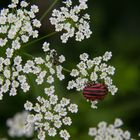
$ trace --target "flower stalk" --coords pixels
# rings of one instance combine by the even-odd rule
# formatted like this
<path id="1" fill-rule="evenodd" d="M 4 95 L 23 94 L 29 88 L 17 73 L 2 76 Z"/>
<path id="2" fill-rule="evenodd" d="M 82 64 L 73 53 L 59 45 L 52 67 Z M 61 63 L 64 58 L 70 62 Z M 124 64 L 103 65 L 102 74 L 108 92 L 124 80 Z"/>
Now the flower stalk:
<path id="1" fill-rule="evenodd" d="M 42 16 L 41 15 L 40 21 L 42 21 L 52 9 L 58 1 L 59 0 L 55 0 L 51 5 Z"/>

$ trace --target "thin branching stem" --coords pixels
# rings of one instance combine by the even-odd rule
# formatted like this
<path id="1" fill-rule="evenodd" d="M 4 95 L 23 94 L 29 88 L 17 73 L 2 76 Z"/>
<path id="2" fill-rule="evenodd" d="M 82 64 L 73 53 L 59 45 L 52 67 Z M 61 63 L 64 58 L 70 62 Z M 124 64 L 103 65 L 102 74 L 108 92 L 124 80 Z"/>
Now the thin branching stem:
<path id="1" fill-rule="evenodd" d="M 58 32 L 53 32 L 51 33 L 37 39 L 26 44 L 23 46 L 28 46 L 32 44 L 37 43 L 37 42 L 49 37 L 52 36 Z"/>
<path id="2" fill-rule="evenodd" d="M 71 73 L 71 71 L 63 67 L 63 70 L 69 73 Z"/>
<path id="3" fill-rule="evenodd" d="M 41 22 L 52 9 L 57 2 L 59 0 L 54 0 L 54 1 L 51 5 L 45 12 L 41 17 L 40 20 Z"/>

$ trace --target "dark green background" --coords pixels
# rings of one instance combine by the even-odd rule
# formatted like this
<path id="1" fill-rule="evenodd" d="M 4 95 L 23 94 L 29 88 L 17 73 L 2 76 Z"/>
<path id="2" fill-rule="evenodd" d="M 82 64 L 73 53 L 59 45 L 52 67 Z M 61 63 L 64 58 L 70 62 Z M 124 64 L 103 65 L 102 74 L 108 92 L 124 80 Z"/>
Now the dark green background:
<path id="1" fill-rule="evenodd" d="M 73 140 L 91 140 L 91 138 L 87 135 L 89 127 L 94 126 L 99 122 L 104 120 L 110 123 L 114 122 L 114 119 L 119 117 L 123 120 L 125 125 L 123 128 L 131 131 L 134 138 L 139 139 L 137 136 L 138 132 L 140 132 L 140 97 L 140 72 L 139 74 L 140 60 L 140 11 L 139 4 L 140 6 L 140 1 L 136 0 L 131 1 L 131 0 L 124 1 L 120 0 L 116 1 L 108 0 L 89 0 L 89 8 L 87 11 L 91 16 L 91 28 L 93 33 L 90 39 L 79 42 L 75 42 L 74 39 L 69 40 L 68 44 L 62 44 L 59 38 L 58 34 L 50 38 L 45 39 L 44 41 L 49 41 L 51 44 L 51 48 L 55 48 L 59 53 L 65 54 L 67 60 L 65 63 L 65 67 L 71 69 L 79 62 L 79 55 L 84 52 L 90 53 L 91 58 L 96 56 L 103 55 L 105 51 L 109 51 L 109 50 L 113 52 L 113 57 L 110 63 L 116 67 L 116 73 L 114 77 L 114 82 L 117 86 L 119 88 L 118 93 L 114 96 L 108 95 L 104 100 L 99 103 L 97 111 L 90 108 L 90 104 L 82 97 L 81 93 L 77 93 L 73 91 L 69 93 L 66 89 L 68 79 L 70 78 L 66 72 L 66 80 L 60 84 L 57 80 L 56 84 L 58 91 L 59 96 L 64 96 L 70 98 L 79 105 L 79 113 L 72 116 L 73 120 L 73 125 L 69 129 Z M 19 93 L 16 97 L 11 97 L 5 96 L 3 101 L 0 101 L 0 136 L 6 136 L 7 127 L 5 127 L 5 123 L 6 119 L 13 116 L 16 112 L 20 112 L 23 108 L 23 103 L 27 100 L 33 100 L 38 95 L 44 95 L 41 92 L 41 87 L 36 87 L 31 76 L 30 78 L 33 88 L 29 94 L 23 94 Z M 41 42 L 28 46 L 23 50 L 35 56 L 39 55 L 43 55 L 41 49 Z M 54 0 L 33 0 L 29 2 L 38 4 L 40 8 L 40 13 L 38 17 L 46 10 L 53 1 Z M 43 26 L 40 30 L 40 36 L 42 36 L 53 32 L 53 27 L 49 24 L 48 17 L 42 21 Z M 0 8 L 4 7 L 8 4 L 8 0 L 6 1 L 0 0 Z M 57 7 L 61 2 L 59 0 Z M 49 140 L 54 138 L 48 138 Z M 56 138 L 57 140 L 60 138 Z"/>

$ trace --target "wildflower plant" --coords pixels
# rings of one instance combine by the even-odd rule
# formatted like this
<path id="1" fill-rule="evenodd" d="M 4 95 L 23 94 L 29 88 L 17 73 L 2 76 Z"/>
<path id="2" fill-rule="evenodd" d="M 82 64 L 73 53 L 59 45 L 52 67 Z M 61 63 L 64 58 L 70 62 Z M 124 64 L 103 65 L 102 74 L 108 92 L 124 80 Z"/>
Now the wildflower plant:
<path id="1" fill-rule="evenodd" d="M 41 25 L 40 21 L 37 19 L 35 14 L 39 12 L 39 10 L 37 6 L 36 5 L 32 5 L 30 8 L 30 10 L 27 10 L 28 4 L 27 2 L 23 1 L 19 2 L 18 0 L 13 0 L 11 4 L 7 6 L 9 7 L 1 10 L 0 15 L 0 33 L 2 37 L 0 39 L 0 47 L 4 48 L 5 46 L 6 50 L 6 54 L 5 52 L 7 58 L 11 58 L 16 50 L 19 50 L 22 45 L 23 44 L 28 42 L 31 37 L 36 38 L 38 37 L 38 30 L 36 30 L 37 27 L 38 29 Z M 20 4 L 20 8 L 18 10 L 18 4 Z"/>
<path id="2" fill-rule="evenodd" d="M 98 83 L 103 83 L 108 86 L 107 87 L 110 93 L 113 95 L 117 92 L 117 89 L 115 85 L 113 85 L 111 77 L 115 73 L 115 69 L 114 67 L 107 64 L 106 64 L 108 60 L 110 60 L 112 56 L 112 53 L 110 52 L 106 52 L 101 58 L 101 56 L 93 58 L 94 59 L 89 59 L 89 55 L 86 53 L 81 54 L 80 57 L 80 63 L 77 64 L 77 69 L 72 69 L 71 73 L 70 74 L 71 76 L 76 78 L 76 80 L 69 81 L 67 89 L 69 90 L 70 89 L 76 88 L 77 91 L 80 91 L 84 89 L 85 85 L 86 84 L 91 82 Z"/>
<path id="3" fill-rule="evenodd" d="M 64 33 L 61 36 L 62 43 L 66 43 L 68 40 L 70 38 L 74 36 L 76 41 L 81 41 L 85 39 L 85 38 L 89 38 L 92 33 L 92 30 L 91 32 L 89 22 L 90 18 L 89 14 L 85 13 L 84 15 L 79 14 L 81 13 L 88 8 L 87 1 L 89 0 L 79 0 L 79 5 L 77 5 L 73 6 L 73 1 L 71 0 L 67 0 L 63 2 L 65 6 L 61 7 L 60 10 L 54 9 L 52 13 L 52 17 L 50 19 L 51 24 L 55 26 L 55 31 L 58 32 L 63 31 L 64 29 Z"/>
<path id="4" fill-rule="evenodd" d="M 90 136 L 94 138 L 94 140 L 133 140 L 135 139 L 131 138 L 131 133 L 127 130 L 125 131 L 121 128 L 123 124 L 123 121 L 121 119 L 117 118 L 116 118 L 114 122 L 114 124 L 106 124 L 108 123 L 104 121 L 100 122 L 99 123 L 97 127 L 93 127 L 89 128 L 89 134 L 88 132 L 89 136 Z"/>
<path id="5" fill-rule="evenodd" d="M 77 65 L 77 67 L 76 69 L 72 69 L 70 74 L 75 80 L 72 79 L 72 80 L 68 82 L 68 84 L 67 89 L 70 90 L 75 88 L 78 91 L 83 91 L 86 85 L 89 84 L 89 88 L 90 86 L 91 82 L 92 83 L 96 84 L 101 83 L 105 85 L 106 85 L 106 90 L 110 92 L 114 96 L 118 89 L 117 88 L 114 84 L 113 86 L 113 81 L 111 77 L 115 73 L 115 69 L 114 67 L 107 64 L 108 60 L 110 60 L 112 56 L 112 53 L 110 52 L 104 52 L 106 53 L 102 56 L 96 57 L 92 59 L 89 59 L 89 55 L 86 53 L 81 54 L 80 57 L 80 61 Z M 94 101 L 93 99 L 91 102 L 91 107 L 93 108 L 97 108 L 96 103 L 97 105 L 99 97 L 96 100 L 96 97 Z M 97 85 L 96 87 L 96 91 L 99 92 L 97 88 Z M 91 89 L 87 89 L 89 90 Z M 91 93 L 90 94 L 91 96 Z"/>
<path id="6" fill-rule="evenodd" d="M 69 126 L 72 124 L 72 120 L 71 119 L 68 115 L 69 111 L 71 113 L 77 113 L 78 109 L 78 106 L 75 104 L 70 103 L 70 100 L 65 98 L 63 98 L 59 101 L 58 102 L 58 97 L 57 95 L 53 95 L 48 98 L 50 99 L 46 99 L 42 97 L 37 97 L 38 104 L 37 102 L 34 107 L 31 102 L 28 101 L 24 104 L 25 110 L 32 111 L 33 109 L 34 113 L 29 115 L 28 114 L 26 128 L 31 125 L 34 124 L 35 130 L 38 134 L 38 139 L 45 139 L 47 133 L 48 135 L 49 136 L 54 137 L 58 133 L 62 139 L 68 140 L 70 138 L 70 134 L 68 133 L 66 129 L 61 129 L 63 125 L 65 126 Z M 26 129 L 27 132 L 30 130 Z"/>
<path id="7" fill-rule="evenodd" d="M 72 119 L 71 114 L 78 112 L 78 105 L 74 103 L 69 99 L 63 95 L 58 94 L 55 87 L 55 80 L 59 78 L 59 82 L 65 79 L 64 71 L 69 73 L 72 79 L 68 83 L 67 90 L 75 89 L 78 92 L 82 92 L 85 97 L 90 100 L 92 104 L 92 108 L 97 108 L 96 104 L 98 100 L 103 99 L 109 91 L 113 96 L 117 92 L 117 88 L 113 83 L 112 77 L 115 72 L 115 68 L 107 64 L 112 57 L 112 53 L 108 51 L 102 56 L 96 57 L 91 59 L 87 53 L 80 54 L 80 61 L 75 68 L 71 70 L 64 68 L 63 63 L 65 63 L 66 59 L 64 55 L 60 55 L 55 49 L 51 48 L 51 44 L 46 40 L 40 48 L 41 48 L 44 55 L 38 56 L 34 56 L 25 52 L 22 48 L 36 42 L 46 38 L 49 36 L 53 35 L 53 33 L 47 35 L 39 38 L 39 32 L 38 30 L 41 26 L 41 21 L 53 7 L 58 0 L 54 1 L 51 6 L 43 15 L 39 21 L 35 14 L 39 12 L 39 7 L 35 5 L 29 6 L 29 2 L 16 0 L 12 0 L 11 4 L 8 5 L 8 8 L 5 8 L 0 11 L 0 51 L 2 52 L 0 58 L 0 100 L 4 100 L 4 94 L 9 94 L 9 96 L 15 96 L 20 93 L 21 89 L 24 93 L 28 93 L 33 88 L 30 83 L 29 76 L 33 75 L 33 80 L 37 87 L 44 84 L 46 86 L 42 88 L 43 94 L 38 93 L 38 97 L 32 101 L 27 100 L 24 104 L 24 111 L 15 115 L 14 117 L 7 120 L 8 131 L 9 137 L 31 137 L 36 136 L 37 139 L 44 140 L 48 137 L 53 137 L 57 135 L 64 140 L 70 140 L 70 134 L 67 130 L 67 126 L 72 126 Z M 85 11 L 88 7 L 88 0 L 79 0 L 77 5 L 74 6 L 74 2 L 71 0 L 62 1 L 63 6 L 58 10 L 54 9 L 49 20 L 54 27 L 55 32 L 62 32 L 61 39 L 62 43 L 66 43 L 70 38 L 75 37 L 75 41 L 82 41 L 90 37 L 92 33 L 90 26 L 90 16 Z M 121 122 L 120 120 L 116 120 L 114 125 L 110 125 L 108 129 L 106 123 L 99 124 L 99 130 L 102 126 L 101 133 L 105 127 L 108 131 L 113 128 L 119 138 L 125 139 L 130 137 L 128 133 L 118 130 L 119 125 L 115 125 Z M 98 130 L 94 128 L 91 128 L 88 135 L 97 136 L 93 130 Z M 104 135 L 107 135 L 110 139 L 110 131 Z M 96 137 L 102 137 L 103 133 L 101 135 Z M 23 55 L 27 56 L 26 59 Z"/>

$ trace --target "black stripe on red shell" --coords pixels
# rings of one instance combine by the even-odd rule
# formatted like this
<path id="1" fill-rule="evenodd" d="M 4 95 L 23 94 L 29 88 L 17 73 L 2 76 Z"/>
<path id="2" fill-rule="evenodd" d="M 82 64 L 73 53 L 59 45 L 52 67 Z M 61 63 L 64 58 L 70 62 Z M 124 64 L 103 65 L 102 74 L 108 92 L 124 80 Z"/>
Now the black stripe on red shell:
<path id="1" fill-rule="evenodd" d="M 93 83 L 89 83 L 91 84 L 87 84 L 83 90 L 83 96 L 87 99 L 92 101 L 97 100 L 101 100 L 107 95 L 108 91 L 107 86 L 103 84 L 99 83 L 95 84 Z"/>

